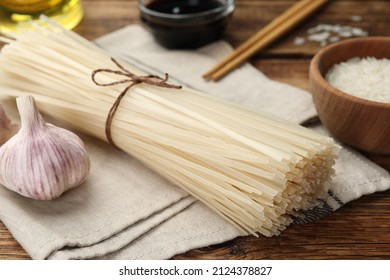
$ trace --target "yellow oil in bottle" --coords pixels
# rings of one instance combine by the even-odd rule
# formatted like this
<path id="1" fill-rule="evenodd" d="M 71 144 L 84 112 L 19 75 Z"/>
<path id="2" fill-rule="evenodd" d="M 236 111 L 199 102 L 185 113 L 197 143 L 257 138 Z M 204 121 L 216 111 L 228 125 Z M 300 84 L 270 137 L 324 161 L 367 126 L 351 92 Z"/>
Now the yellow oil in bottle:
<path id="1" fill-rule="evenodd" d="M 83 11 L 80 0 L 0 0 L 0 33 L 3 32 L 14 31 L 21 28 L 32 28 L 31 21 L 39 21 L 39 17 L 42 13 L 45 15 L 66 28 L 71 29 L 79 23 L 83 17 Z"/>

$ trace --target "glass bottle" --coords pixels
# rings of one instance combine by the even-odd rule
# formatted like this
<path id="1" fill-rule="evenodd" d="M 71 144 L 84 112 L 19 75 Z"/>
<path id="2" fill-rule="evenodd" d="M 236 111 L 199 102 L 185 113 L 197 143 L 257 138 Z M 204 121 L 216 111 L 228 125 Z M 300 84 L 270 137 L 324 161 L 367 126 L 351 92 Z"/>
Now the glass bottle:
<path id="1" fill-rule="evenodd" d="M 18 28 L 31 28 L 31 20 L 39 20 L 39 16 L 43 14 L 60 24 L 69 29 L 71 29 L 79 23 L 83 17 L 83 11 L 80 0 L 0 0 L 0 33 L 2 32 L 13 31 Z"/>

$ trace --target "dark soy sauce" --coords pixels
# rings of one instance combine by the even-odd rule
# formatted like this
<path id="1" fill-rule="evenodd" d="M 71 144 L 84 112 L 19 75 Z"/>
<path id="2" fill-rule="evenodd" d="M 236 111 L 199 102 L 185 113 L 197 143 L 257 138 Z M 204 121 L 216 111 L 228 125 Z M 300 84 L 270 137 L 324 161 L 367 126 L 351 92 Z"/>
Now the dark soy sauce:
<path id="1" fill-rule="evenodd" d="M 232 13 L 234 8 L 230 7 L 227 0 L 155 0 L 150 2 L 145 7 L 149 10 L 160 14 L 155 14 L 144 11 L 141 15 L 142 20 L 147 24 L 155 38 L 160 44 L 168 48 L 196 48 L 216 40 L 220 37 Z M 217 8 L 225 7 L 221 9 Z"/>
<path id="2" fill-rule="evenodd" d="M 187 14 L 198 13 L 210 10 L 222 6 L 223 2 L 216 0 L 155 0 L 148 4 L 147 7 L 152 10 L 163 13 L 172 14 Z"/>

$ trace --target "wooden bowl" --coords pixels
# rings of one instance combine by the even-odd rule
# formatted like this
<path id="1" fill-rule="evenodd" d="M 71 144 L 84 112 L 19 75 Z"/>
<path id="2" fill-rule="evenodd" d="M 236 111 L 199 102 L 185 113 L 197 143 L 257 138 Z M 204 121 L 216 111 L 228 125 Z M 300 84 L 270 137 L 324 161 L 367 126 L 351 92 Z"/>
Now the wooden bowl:
<path id="1" fill-rule="evenodd" d="M 310 65 L 310 87 L 313 98 L 320 120 L 328 130 L 332 133 L 334 137 L 342 142 L 360 150 L 378 154 L 390 154 L 390 104 L 386 103 L 371 101 L 350 95 L 335 88 L 326 81 L 325 76 L 327 72 L 334 64 L 346 61 L 351 58 L 358 57 L 363 57 L 390 58 L 390 37 L 367 37 L 344 40 L 338 43 L 330 45 L 317 53 L 313 58 Z"/>

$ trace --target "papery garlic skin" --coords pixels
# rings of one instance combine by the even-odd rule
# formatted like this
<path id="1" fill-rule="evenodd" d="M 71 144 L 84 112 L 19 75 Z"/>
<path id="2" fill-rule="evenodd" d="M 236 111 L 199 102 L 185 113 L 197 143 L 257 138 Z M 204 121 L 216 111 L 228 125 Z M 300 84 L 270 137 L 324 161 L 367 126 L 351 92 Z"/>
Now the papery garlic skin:
<path id="1" fill-rule="evenodd" d="M 7 116 L 2 106 L 0 104 L 0 146 L 4 143 L 14 135 L 16 134 L 19 129 L 19 125 L 11 123 L 10 119 Z"/>
<path id="2" fill-rule="evenodd" d="M 32 96 L 26 96 L 17 98 L 17 104 L 21 119 L 21 127 L 18 133 L 6 142 L 0 149 L 0 183 L 9 189 L 14 191 L 24 196 L 39 200 L 51 200 L 57 198 L 64 192 L 79 185 L 87 178 L 90 168 L 90 161 L 83 142 L 77 135 L 69 131 L 44 122 L 39 112 Z"/>

